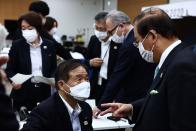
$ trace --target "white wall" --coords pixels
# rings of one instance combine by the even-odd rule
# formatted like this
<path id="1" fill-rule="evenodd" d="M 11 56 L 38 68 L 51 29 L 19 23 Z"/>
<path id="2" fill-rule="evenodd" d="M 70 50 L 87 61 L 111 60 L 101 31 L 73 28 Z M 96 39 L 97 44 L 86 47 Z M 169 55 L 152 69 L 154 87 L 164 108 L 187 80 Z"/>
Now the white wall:
<path id="1" fill-rule="evenodd" d="M 111 9 L 116 9 L 117 5 L 117 0 L 43 0 L 47 2 L 50 8 L 50 14 L 48 14 L 58 20 L 59 25 L 58 32 L 59 36 L 65 34 L 68 36 L 74 36 L 77 34 L 84 34 L 85 45 L 86 44 L 87 44 L 91 35 L 93 34 L 93 29 L 94 17 L 98 12 L 102 11 L 105 6 L 105 8 L 106 11 L 113 10 Z M 110 5 L 103 6 L 103 4 L 107 3 L 107 1 L 110 1 Z"/>
<path id="2" fill-rule="evenodd" d="M 108 11 L 112 10 L 117 9 L 117 0 L 106 0 L 102 1 L 104 2 L 103 9 L 106 11 Z"/>
<path id="3" fill-rule="evenodd" d="M 47 2 L 50 8 L 50 14 L 48 14 L 58 20 L 59 25 L 58 32 L 59 36 L 65 34 L 68 36 L 74 36 L 77 34 L 84 34 L 84 37 L 85 41 L 88 41 L 89 37 L 92 33 L 92 29 L 94 20 L 93 19 L 96 13 L 100 11 L 101 9 L 101 5 L 102 5 L 100 0 L 43 0 Z"/>
<path id="4" fill-rule="evenodd" d="M 196 0 L 169 0 L 169 3 L 179 2 L 192 1 L 196 1 Z"/>

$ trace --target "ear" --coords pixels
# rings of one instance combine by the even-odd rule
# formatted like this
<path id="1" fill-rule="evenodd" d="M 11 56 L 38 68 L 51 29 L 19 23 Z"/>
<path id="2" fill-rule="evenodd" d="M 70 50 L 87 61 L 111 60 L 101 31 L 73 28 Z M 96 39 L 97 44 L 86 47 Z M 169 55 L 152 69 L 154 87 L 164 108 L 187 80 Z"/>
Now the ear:
<path id="1" fill-rule="evenodd" d="M 153 30 L 149 30 L 149 34 L 150 33 L 152 37 L 153 43 L 157 41 L 158 37 L 158 35 L 156 31 L 152 29 Z"/>
<path id="2" fill-rule="evenodd" d="M 63 80 L 59 80 L 57 83 L 58 88 L 61 89 L 65 86 L 65 84 Z"/>

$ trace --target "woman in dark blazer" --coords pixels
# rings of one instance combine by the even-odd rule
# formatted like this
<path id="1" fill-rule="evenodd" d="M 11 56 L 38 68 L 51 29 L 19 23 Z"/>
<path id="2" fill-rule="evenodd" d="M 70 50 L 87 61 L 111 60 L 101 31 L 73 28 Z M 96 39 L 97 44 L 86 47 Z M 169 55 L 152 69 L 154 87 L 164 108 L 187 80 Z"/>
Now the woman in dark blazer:
<path id="1" fill-rule="evenodd" d="M 32 12 L 28 12 L 20 17 L 18 21 L 21 29 L 22 31 L 23 38 L 13 42 L 12 46 L 9 53 L 9 58 L 10 58 L 7 64 L 6 72 L 9 78 L 10 78 L 17 74 L 17 73 L 26 74 L 32 74 L 33 76 L 37 76 L 52 77 L 55 71 L 56 67 L 56 54 L 55 50 L 54 43 L 50 41 L 40 37 L 40 36 L 42 29 L 42 20 L 40 16 L 36 13 Z M 14 109 L 19 110 L 23 106 L 25 106 L 28 110 L 32 110 L 37 104 L 37 103 L 42 101 L 50 96 L 50 85 L 47 85 L 43 83 L 33 83 L 30 78 L 29 80 L 22 84 L 17 84 L 13 82 L 12 81 L 13 88 L 11 92 L 11 96 L 13 99 L 13 103 Z"/>

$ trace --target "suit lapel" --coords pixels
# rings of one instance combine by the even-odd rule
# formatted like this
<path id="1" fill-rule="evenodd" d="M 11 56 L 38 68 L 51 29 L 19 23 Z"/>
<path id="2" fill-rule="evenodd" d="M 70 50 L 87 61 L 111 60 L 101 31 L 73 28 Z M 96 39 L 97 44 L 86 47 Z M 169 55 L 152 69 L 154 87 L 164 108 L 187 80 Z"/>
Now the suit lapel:
<path id="1" fill-rule="evenodd" d="M 46 73 L 47 71 L 47 67 L 48 63 L 47 60 L 47 55 L 48 47 L 46 43 L 45 43 L 43 39 L 43 43 L 41 44 L 41 48 L 42 62 L 42 71 L 43 75 L 48 74 Z"/>
<path id="2" fill-rule="evenodd" d="M 127 36 L 124 41 L 124 43 L 128 43 L 132 44 L 133 42 L 134 34 L 134 30 L 132 29 Z"/>
<path id="3" fill-rule="evenodd" d="M 19 56 L 23 59 L 24 59 L 26 66 L 25 66 L 27 70 L 27 72 L 26 70 L 27 74 L 31 74 L 32 72 L 31 60 L 30 53 L 30 45 L 29 44 L 25 42 L 25 43 L 22 50 L 20 51 L 24 53 L 24 55 L 23 56 Z"/>
<path id="4" fill-rule="evenodd" d="M 58 125 L 62 125 L 62 129 L 69 130 L 69 131 L 73 131 L 73 130 L 70 117 L 67 109 L 60 97 L 58 93 L 55 93 L 55 99 L 57 108 L 56 108 L 58 112 L 58 115 L 55 116 L 60 117 L 62 123 Z"/>
<path id="5" fill-rule="evenodd" d="M 88 120 L 88 117 L 85 111 L 85 107 L 83 107 L 83 106 L 79 101 L 79 104 L 82 109 L 81 113 L 79 114 L 79 118 L 81 127 L 81 131 L 85 131 L 89 130 L 88 127 L 89 129 L 89 124 L 90 124 Z"/>
<path id="6" fill-rule="evenodd" d="M 153 82 L 149 91 L 146 98 L 144 103 L 141 109 L 137 119 L 136 123 L 138 123 L 142 116 L 146 106 L 148 103 L 150 99 L 150 95 L 151 97 L 150 92 L 152 90 L 156 90 L 158 89 L 160 84 L 163 79 L 168 67 L 168 66 L 172 61 L 172 60 L 178 52 L 184 48 L 185 47 L 181 42 L 181 44 L 174 48 L 169 54 L 165 60 L 162 66 L 157 75 L 153 81 Z"/>

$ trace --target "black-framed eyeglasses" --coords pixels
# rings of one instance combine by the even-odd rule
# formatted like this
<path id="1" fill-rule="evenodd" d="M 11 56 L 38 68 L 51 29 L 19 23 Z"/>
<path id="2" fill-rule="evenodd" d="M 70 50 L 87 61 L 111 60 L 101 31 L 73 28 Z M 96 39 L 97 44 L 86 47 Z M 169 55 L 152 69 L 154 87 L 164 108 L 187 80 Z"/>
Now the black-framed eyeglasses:
<path id="1" fill-rule="evenodd" d="M 107 32 L 109 36 L 113 35 L 112 32 L 120 25 L 116 25 L 112 30 L 108 31 Z"/>

